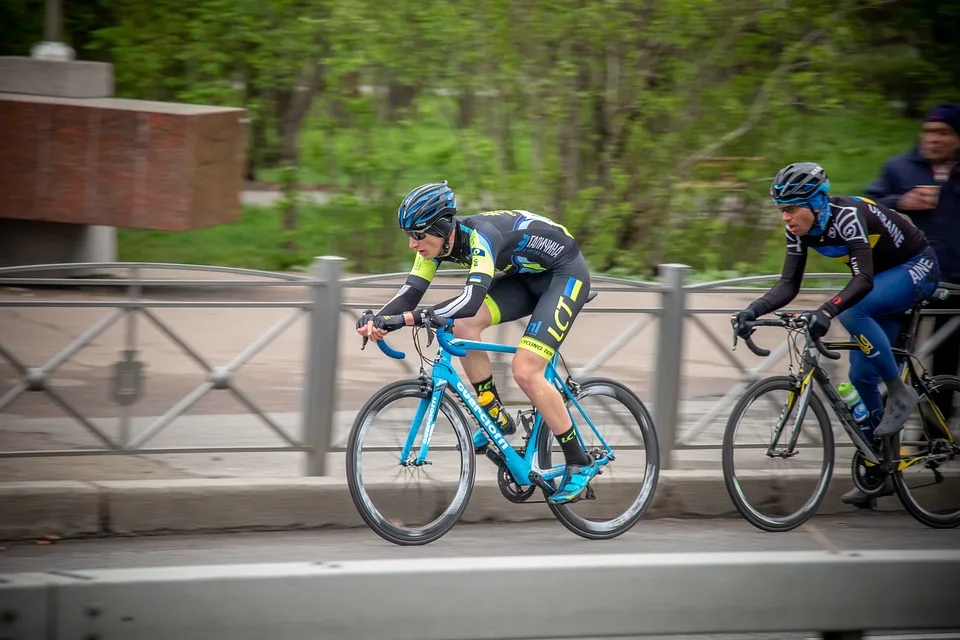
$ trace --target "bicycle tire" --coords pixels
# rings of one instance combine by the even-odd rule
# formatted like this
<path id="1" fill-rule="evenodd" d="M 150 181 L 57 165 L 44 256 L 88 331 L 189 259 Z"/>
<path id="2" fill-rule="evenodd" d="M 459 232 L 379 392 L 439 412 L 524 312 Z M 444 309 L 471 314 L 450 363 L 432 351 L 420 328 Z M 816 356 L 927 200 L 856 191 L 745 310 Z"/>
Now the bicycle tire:
<path id="1" fill-rule="evenodd" d="M 898 497 L 905 510 L 918 522 L 930 528 L 939 529 L 948 529 L 960 526 L 960 509 L 952 514 L 940 515 L 929 512 L 918 503 L 904 481 L 902 471 L 898 469 L 892 473 L 894 486 Z M 940 388 L 949 387 L 955 392 L 960 393 L 960 377 L 948 375 L 940 375 L 930 378 L 929 386 L 936 386 Z M 896 458 L 899 458 L 901 431 L 890 438 L 884 439 L 884 458 L 890 461 L 892 452 L 897 452 Z"/>
<path id="2" fill-rule="evenodd" d="M 430 394 L 423 392 L 420 381 L 413 379 L 393 382 L 381 388 L 370 397 L 355 417 L 348 439 L 346 450 L 346 473 L 351 499 L 365 523 L 382 538 L 398 545 L 424 545 L 435 541 L 450 531 L 463 514 L 473 490 L 476 471 L 476 457 L 473 450 L 472 437 L 466 426 L 466 418 L 449 390 L 444 391 L 439 410 L 447 417 L 454 429 L 460 449 L 463 466 L 456 490 L 453 494 L 450 505 L 431 522 L 416 528 L 400 526 L 391 522 L 380 513 L 366 496 L 361 475 L 362 465 L 359 460 L 361 436 L 366 428 L 368 416 L 383 409 L 397 400 L 411 397 L 428 398 Z"/>
<path id="3" fill-rule="evenodd" d="M 813 516 L 826 495 L 833 474 L 835 461 L 835 442 L 830 419 L 819 396 L 811 390 L 807 413 L 803 416 L 805 421 L 812 410 L 819 424 L 824 450 L 824 461 L 819 482 L 811 498 L 795 513 L 781 517 L 764 516 L 749 503 L 739 487 L 733 467 L 734 447 L 733 440 L 737 426 L 745 411 L 752 403 L 768 392 L 780 390 L 799 392 L 800 388 L 794 379 L 787 376 L 774 376 L 759 380 L 748 387 L 731 412 L 726 425 L 722 445 L 722 470 L 725 487 L 736 509 L 753 526 L 766 532 L 785 532 L 795 529 L 803 524 Z M 785 425 L 780 438 L 788 437 L 792 430 Z M 791 424 L 788 418 L 787 426 Z"/>
<path id="4" fill-rule="evenodd" d="M 571 504 L 546 503 L 557 520 L 573 533 L 590 540 L 612 539 L 630 530 L 643 515 L 652 503 L 658 482 L 660 461 L 659 444 L 652 416 L 638 396 L 623 384 L 607 378 L 595 377 L 577 382 L 580 388 L 576 400 L 595 394 L 588 391 L 608 390 L 613 393 L 604 394 L 617 400 L 627 409 L 636 421 L 642 435 L 647 458 L 644 480 L 639 495 L 623 514 L 602 524 L 582 518 L 572 511 Z M 540 431 L 536 442 L 539 467 L 544 468 L 551 466 L 551 449 L 554 436 L 545 424 Z M 551 480 L 547 483 L 556 488 L 556 480 Z"/>

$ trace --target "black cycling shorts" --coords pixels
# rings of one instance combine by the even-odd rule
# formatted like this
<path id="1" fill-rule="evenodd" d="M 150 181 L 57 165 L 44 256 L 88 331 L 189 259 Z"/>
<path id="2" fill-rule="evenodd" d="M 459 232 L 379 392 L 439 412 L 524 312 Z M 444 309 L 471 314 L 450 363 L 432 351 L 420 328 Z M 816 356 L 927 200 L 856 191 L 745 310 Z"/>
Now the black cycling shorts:
<path id="1" fill-rule="evenodd" d="M 543 273 L 505 274 L 497 273 L 483 301 L 491 313 L 493 325 L 532 316 L 517 347 L 532 351 L 549 360 L 556 352 L 583 306 L 590 289 L 590 274 L 585 260 L 581 253 L 574 260 Z"/>

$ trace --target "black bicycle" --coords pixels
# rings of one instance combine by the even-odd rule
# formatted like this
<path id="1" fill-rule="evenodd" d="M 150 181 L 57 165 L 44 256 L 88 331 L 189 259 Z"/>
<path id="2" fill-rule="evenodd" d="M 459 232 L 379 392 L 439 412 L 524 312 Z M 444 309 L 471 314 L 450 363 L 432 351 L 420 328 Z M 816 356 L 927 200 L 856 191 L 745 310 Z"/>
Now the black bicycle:
<path id="1" fill-rule="evenodd" d="M 842 356 L 837 351 L 860 349 L 858 342 L 825 342 L 810 337 L 805 316 L 777 311 L 775 319 L 761 319 L 747 323 L 752 330 L 745 342 L 753 353 L 765 358 L 771 351 L 758 347 L 751 338 L 756 327 L 779 327 L 788 331 L 789 374 L 761 379 L 753 383 L 734 407 L 726 425 L 723 442 L 722 465 L 725 486 L 737 510 L 753 525 L 768 532 L 792 531 L 813 516 L 827 492 L 833 474 L 835 452 L 834 433 L 822 399 L 814 391 L 814 381 L 835 412 L 856 450 L 851 460 L 852 481 L 862 492 L 875 497 L 890 480 L 903 507 L 918 521 L 931 528 L 952 528 L 960 524 L 960 473 L 954 470 L 944 473 L 943 466 L 960 455 L 960 446 L 953 436 L 960 421 L 960 378 L 953 376 L 930 376 L 912 352 L 924 302 L 899 317 L 901 329 L 894 351 L 903 380 L 917 391 L 920 402 L 907 424 L 896 434 L 868 442 L 863 436 L 851 412 L 820 363 L 820 355 L 836 361 Z M 770 461 L 784 461 L 799 457 L 804 448 L 797 446 L 803 434 L 810 445 L 823 445 L 824 461 L 795 474 L 814 484 L 811 495 L 796 509 L 786 507 L 787 493 L 798 494 L 797 486 L 809 486 L 797 481 L 778 486 L 757 479 L 757 452 Z M 743 425 L 755 425 L 770 430 L 768 439 L 750 450 L 745 466 L 754 466 L 738 476 L 735 466 L 734 438 Z M 772 403 L 780 412 L 772 424 L 746 419 L 747 411 L 762 398 L 779 391 L 786 392 L 786 400 Z M 760 488 L 763 495 L 754 505 L 747 497 L 747 487 Z M 813 430 L 804 429 L 803 420 L 811 409 L 818 423 Z M 931 505 L 920 504 L 921 489 L 933 487 Z M 915 470 L 924 476 L 919 485 L 906 480 Z M 938 288 L 933 297 L 944 299 L 950 292 Z M 795 416 L 792 428 L 786 428 L 790 416 Z M 734 326 L 734 350 L 738 341 Z"/>

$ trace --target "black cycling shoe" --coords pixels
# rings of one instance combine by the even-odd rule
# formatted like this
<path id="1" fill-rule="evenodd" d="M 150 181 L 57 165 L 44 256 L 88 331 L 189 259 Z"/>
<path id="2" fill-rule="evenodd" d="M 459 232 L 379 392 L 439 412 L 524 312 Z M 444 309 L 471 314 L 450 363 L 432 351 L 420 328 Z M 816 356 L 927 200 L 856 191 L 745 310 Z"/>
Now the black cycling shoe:
<path id="1" fill-rule="evenodd" d="M 865 493 L 855 487 L 850 491 L 844 494 L 841 499 L 843 503 L 852 505 L 860 509 L 871 510 L 876 506 L 876 498 L 888 496 L 895 494 L 895 490 L 892 479 L 888 475 L 885 479 L 882 487 L 878 493 L 871 495 Z"/>

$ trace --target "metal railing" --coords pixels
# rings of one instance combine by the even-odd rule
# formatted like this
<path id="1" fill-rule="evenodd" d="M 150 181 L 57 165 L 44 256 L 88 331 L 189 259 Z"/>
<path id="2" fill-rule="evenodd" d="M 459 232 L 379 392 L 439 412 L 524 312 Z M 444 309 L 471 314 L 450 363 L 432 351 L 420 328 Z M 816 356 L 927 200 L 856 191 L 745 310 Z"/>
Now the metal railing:
<path id="1" fill-rule="evenodd" d="M 311 277 L 235 268 L 158 263 L 91 263 L 34 265 L 0 268 L 0 282 L 7 286 L 82 286 L 115 287 L 126 291 L 124 300 L 0 300 L 0 308 L 12 307 L 71 308 L 110 308 L 111 312 L 88 328 L 44 364 L 26 365 L 2 342 L 18 340 L 16 335 L 0 336 L 0 360 L 6 360 L 21 377 L 0 399 L 0 412 L 23 394 L 33 392 L 44 393 L 104 446 L 97 448 L 54 450 L 0 451 L 0 458 L 121 454 L 148 454 L 238 452 L 303 452 L 307 454 L 306 474 L 324 475 L 326 445 L 332 433 L 336 358 L 324 358 L 324 354 L 336 354 L 338 337 L 339 271 L 340 257 L 317 258 Z M 239 369 L 303 316 L 307 318 L 310 326 L 304 357 L 306 371 L 299 439 L 287 433 L 238 384 L 235 378 Z M 112 439 L 48 382 L 55 371 L 121 319 L 125 322 L 125 348 L 114 366 L 113 399 L 120 408 L 120 436 Z M 283 446 L 233 446 L 148 448 L 144 446 L 206 395 L 216 391 L 228 392 L 284 442 Z M 289 308 L 294 310 L 226 363 L 213 364 L 152 310 L 161 308 Z M 138 321 L 146 321 L 168 338 L 205 371 L 207 378 L 134 437 L 130 435 L 131 410 L 143 394 L 143 362 L 138 347 Z M 143 298 L 143 288 L 175 288 L 220 289 L 227 287 L 307 287 L 307 297 L 291 301 L 211 300 L 152 300 Z M 75 278 L 18 277 L 19 273 L 67 269 L 106 271 L 121 269 L 130 271 L 127 277 Z M 153 278 L 142 277 L 145 270 L 183 270 L 262 278 L 245 280 Z"/>
<path id="2" fill-rule="evenodd" d="M 316 637 L 328 640 L 416 640 L 541 639 L 654 636 L 691 634 L 806 633 L 828 640 L 864 638 L 867 632 L 916 632 L 956 631 L 960 626 L 955 591 L 960 552 L 945 550 L 900 550 L 554 555 L 364 560 L 58 571 L 0 574 L 0 635 L 12 639 L 135 638 L 139 640 L 248 640 Z M 546 584 L 576 584 L 576 597 L 539 614 L 531 614 L 531 600 Z M 527 597 L 502 597 L 504 583 Z"/>
<path id="3" fill-rule="evenodd" d="M 380 304 L 391 296 L 407 272 L 341 278 L 342 258 L 327 256 L 317 258 L 309 275 L 294 275 L 233 268 L 145 263 L 130 263 L 33 265 L 0 269 L 0 283 L 7 285 L 110 286 L 126 291 L 124 300 L 0 300 L 0 307 L 99 307 L 113 309 L 45 363 L 23 363 L 4 344 L 15 336 L 0 336 L 0 361 L 9 361 L 21 378 L 0 399 L 0 412 L 23 393 L 45 393 L 104 446 L 97 448 L 0 452 L 0 457 L 227 452 L 303 452 L 307 457 L 306 475 L 325 475 L 327 454 L 345 449 L 334 437 L 341 347 L 340 312 L 355 320 L 370 303 L 345 300 L 349 294 L 364 290 L 384 290 Z M 576 376 L 593 375 L 654 323 L 658 322 L 651 392 L 644 400 L 650 403 L 659 435 L 662 468 L 671 469 L 675 450 L 718 448 L 718 442 L 699 442 L 708 426 L 725 418 L 725 414 L 744 388 L 779 362 L 789 346 L 785 339 L 767 358 L 753 366 L 744 365 L 731 351 L 729 323 L 721 336 L 707 324 L 709 316 L 730 315 L 743 306 L 692 307 L 687 303 L 692 294 L 761 294 L 767 287 L 749 286 L 777 279 L 776 274 L 688 284 L 685 265 L 667 264 L 660 267 L 660 283 L 592 275 L 593 291 L 656 295 L 657 305 L 604 306 L 605 296 L 584 307 L 581 314 L 626 314 L 638 317 L 584 362 L 570 367 Z M 289 435 L 238 386 L 234 374 L 251 358 L 302 317 L 309 323 L 303 354 L 305 372 L 299 416 L 300 438 Z M 125 348 L 114 366 L 113 399 L 120 409 L 120 438 L 112 439 L 47 383 L 54 371 L 108 328 L 123 319 L 126 324 Z M 285 443 L 281 446 L 233 446 L 148 448 L 143 446 L 207 394 L 219 391 L 231 394 Z M 231 309 L 285 307 L 294 310 L 229 361 L 215 366 L 152 311 L 164 308 L 222 307 Z M 131 412 L 141 396 L 143 359 L 138 347 L 138 320 L 146 321 L 170 339 L 207 372 L 206 379 L 134 437 L 130 433 Z M 693 335 L 702 335 L 716 350 L 717 360 L 729 364 L 738 374 L 731 387 L 686 428 L 681 409 L 685 343 Z M 151 300 L 143 297 L 143 287 L 185 287 L 209 290 L 226 287 L 306 287 L 307 295 L 295 300 Z M 18 277 L 19 273 L 67 269 L 130 270 L 126 278 L 66 278 Z M 143 278 L 146 270 L 186 270 L 260 278 L 247 280 Z M 430 291 L 461 290 L 464 270 L 439 270 Z M 923 359 L 960 325 L 959 315 L 919 346 L 918 355 Z M 494 353 L 491 359 L 501 392 L 513 384 L 505 354 Z M 419 363 L 412 358 L 400 361 L 383 358 L 383 367 L 395 362 L 406 376 L 415 374 Z M 848 280 L 845 274 L 819 273 L 805 275 L 805 280 Z M 801 295 L 835 293 L 835 287 L 803 288 Z M 491 340 L 505 341 L 507 326 L 500 324 Z M 948 310 L 925 309 L 923 315 L 956 314 Z M 960 287 L 941 285 L 951 289 L 951 295 L 960 296 Z"/>
<path id="4" fill-rule="evenodd" d="M 743 286 L 776 281 L 780 274 L 741 277 L 701 283 L 689 283 L 685 277 L 689 267 L 681 264 L 664 264 L 659 267 L 660 282 L 655 282 L 591 275 L 592 290 L 602 292 L 654 293 L 660 299 L 657 305 L 606 306 L 596 303 L 585 305 L 580 314 L 626 314 L 638 317 L 586 362 L 570 368 L 575 376 L 582 377 L 595 373 L 653 324 L 657 322 L 656 355 L 652 366 L 653 386 L 650 396 L 642 398 L 651 405 L 660 443 L 662 468 L 671 469 L 674 450 L 719 449 L 719 443 L 695 442 L 712 423 L 726 419 L 726 413 L 746 388 L 777 365 L 787 353 L 789 344 L 785 337 L 777 347 L 770 345 L 771 355 L 752 366 L 745 365 L 731 350 L 731 327 L 725 323 L 725 333 L 720 335 L 705 323 L 705 317 L 720 315 L 730 316 L 744 306 L 689 307 L 687 302 L 691 294 L 761 295 L 769 286 Z M 689 330 L 701 334 L 715 348 L 717 358 L 730 364 L 738 372 L 738 378 L 722 396 L 705 409 L 692 425 L 685 429 L 681 413 L 685 337 Z M 363 276 L 342 280 L 344 289 L 384 289 L 386 300 L 398 287 L 397 279 L 406 278 L 406 272 Z M 799 295 L 832 296 L 850 277 L 846 273 L 807 273 L 803 281 L 837 281 L 838 287 L 804 287 Z M 923 360 L 946 338 L 960 328 L 960 314 L 921 343 L 915 352 Z M 493 371 L 502 395 L 513 386 L 504 354 L 495 352 L 491 357 Z M 462 283 L 448 284 L 441 281 L 445 278 L 459 280 L 468 272 L 462 269 L 439 270 L 430 290 L 462 290 Z M 369 308 L 368 303 L 345 303 L 341 306 L 355 319 L 359 318 L 359 310 Z M 501 324 L 495 330 L 491 340 L 505 342 L 506 324 Z M 413 360 L 398 361 L 408 374 L 413 375 L 417 369 Z M 957 313 L 950 310 L 924 309 L 920 315 L 927 316 Z M 940 284 L 951 291 L 951 296 L 960 296 L 960 286 Z M 794 303 L 785 307 L 784 311 L 799 312 L 807 309 Z M 842 448 L 853 447 L 841 437 L 836 446 Z M 628 450 L 641 445 L 617 444 L 618 448 Z M 344 452 L 344 446 L 331 445 L 331 451 Z M 823 364 L 828 369 L 837 365 L 827 362 Z M 526 318 L 514 322 L 525 324 Z"/>

